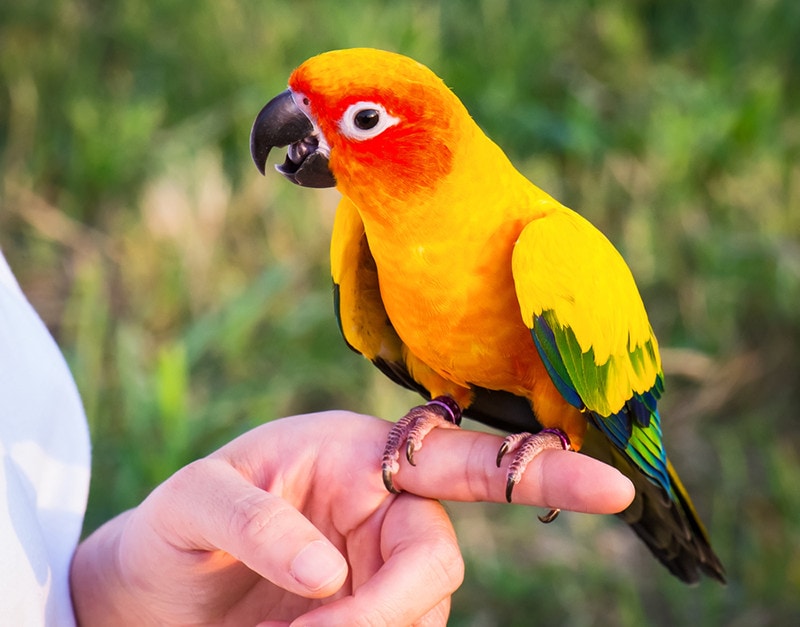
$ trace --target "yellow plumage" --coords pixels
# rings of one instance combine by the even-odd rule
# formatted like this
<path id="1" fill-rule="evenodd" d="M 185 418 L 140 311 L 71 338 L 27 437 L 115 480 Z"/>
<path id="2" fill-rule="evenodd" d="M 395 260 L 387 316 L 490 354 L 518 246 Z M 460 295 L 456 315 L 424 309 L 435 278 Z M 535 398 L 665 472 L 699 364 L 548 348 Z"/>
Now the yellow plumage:
<path id="1" fill-rule="evenodd" d="M 331 262 L 341 331 L 350 346 L 371 360 L 394 380 L 429 397 L 453 398 L 464 411 L 496 426 L 534 431 L 538 425 L 562 431 L 577 450 L 586 442 L 587 452 L 614 465 L 634 479 L 638 498 L 623 516 L 671 570 L 686 581 L 696 581 L 699 570 L 722 580 L 722 569 L 688 498 L 663 450 L 657 402 L 663 388 L 659 349 L 633 278 L 621 256 L 597 229 L 524 178 L 496 145 L 480 130 L 456 96 L 429 69 L 405 57 L 373 49 L 335 51 L 310 59 L 292 73 L 288 96 L 308 119 L 342 196 L 332 235 Z M 260 168 L 271 145 L 281 145 L 266 120 L 278 106 L 269 103 L 255 123 L 252 144 Z M 306 156 L 285 164 L 284 174 L 301 184 L 306 180 L 328 184 L 323 175 L 305 175 Z M 285 142 L 300 146 L 301 137 L 287 136 Z"/>

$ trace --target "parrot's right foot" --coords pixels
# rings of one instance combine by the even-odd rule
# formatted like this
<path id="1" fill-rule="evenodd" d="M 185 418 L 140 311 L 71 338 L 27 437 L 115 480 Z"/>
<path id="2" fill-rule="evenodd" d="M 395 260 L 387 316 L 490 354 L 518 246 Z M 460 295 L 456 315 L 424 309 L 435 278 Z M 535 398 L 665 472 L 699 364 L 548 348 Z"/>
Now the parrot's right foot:
<path id="1" fill-rule="evenodd" d="M 422 442 L 429 432 L 437 427 L 448 428 L 457 428 L 461 420 L 461 409 L 454 399 L 448 396 L 440 396 L 433 399 L 426 404 L 412 408 L 406 415 L 394 424 L 388 436 L 382 459 L 382 472 L 383 482 L 387 490 L 398 495 L 399 491 L 394 486 L 392 477 L 399 469 L 400 448 L 405 444 L 405 455 L 411 465 L 415 465 L 414 455 L 422 446 Z"/>
<path id="2" fill-rule="evenodd" d="M 500 467 L 503 457 L 509 453 L 514 453 L 507 472 L 506 495 L 507 502 L 511 503 L 513 489 L 519 481 L 528 465 L 538 454 L 547 449 L 557 449 L 570 450 L 570 443 L 568 437 L 563 431 L 556 429 L 545 429 L 536 434 L 526 433 L 513 434 L 506 437 L 498 452 L 497 459 L 497 466 Z M 552 509 L 546 514 L 539 517 L 540 521 L 547 523 L 552 522 L 559 515 L 560 509 Z"/>

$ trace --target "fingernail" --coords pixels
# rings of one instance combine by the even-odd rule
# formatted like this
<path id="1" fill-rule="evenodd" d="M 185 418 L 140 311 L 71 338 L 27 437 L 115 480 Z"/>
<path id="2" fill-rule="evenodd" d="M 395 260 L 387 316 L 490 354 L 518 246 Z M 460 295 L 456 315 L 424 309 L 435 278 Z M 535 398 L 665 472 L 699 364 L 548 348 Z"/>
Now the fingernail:
<path id="1" fill-rule="evenodd" d="M 297 554 L 290 567 L 290 573 L 297 581 L 312 591 L 319 590 L 342 576 L 342 572 L 348 567 L 340 553 L 330 545 L 321 541 L 313 541 Z"/>

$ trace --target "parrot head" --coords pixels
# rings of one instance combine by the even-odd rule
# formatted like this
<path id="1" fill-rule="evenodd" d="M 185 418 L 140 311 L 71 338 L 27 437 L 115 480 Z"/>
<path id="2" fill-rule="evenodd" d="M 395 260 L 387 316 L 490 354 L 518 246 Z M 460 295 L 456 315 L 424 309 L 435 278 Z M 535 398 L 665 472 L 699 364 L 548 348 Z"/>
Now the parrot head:
<path id="1" fill-rule="evenodd" d="M 265 105 L 256 118 L 251 133 L 251 154 L 258 169 L 264 174 L 267 158 L 272 148 L 288 146 L 286 159 L 276 170 L 297 185 L 311 187 L 338 187 L 342 193 L 354 198 L 367 184 L 375 193 L 381 185 L 392 197 L 397 198 L 434 185 L 449 172 L 457 147 L 464 144 L 465 134 L 474 124 L 460 101 L 430 69 L 408 57 L 379 50 L 361 48 L 327 52 L 307 60 L 291 74 L 288 88 Z"/>

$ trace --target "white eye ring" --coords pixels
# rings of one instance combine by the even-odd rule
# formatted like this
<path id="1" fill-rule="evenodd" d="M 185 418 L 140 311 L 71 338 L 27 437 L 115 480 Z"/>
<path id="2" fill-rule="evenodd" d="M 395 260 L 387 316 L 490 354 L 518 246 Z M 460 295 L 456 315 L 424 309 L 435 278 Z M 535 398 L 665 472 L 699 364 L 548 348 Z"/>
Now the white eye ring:
<path id="1" fill-rule="evenodd" d="M 360 101 L 349 106 L 346 110 L 339 123 L 339 128 L 344 135 L 352 139 L 361 141 L 373 138 L 400 122 L 400 119 L 389 114 L 382 105 L 372 102 Z"/>

